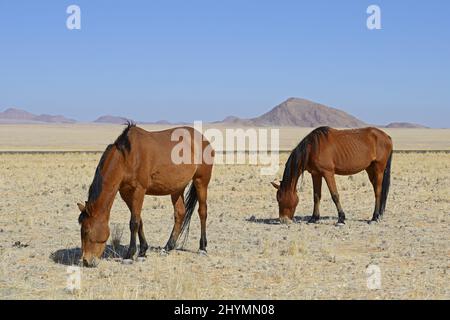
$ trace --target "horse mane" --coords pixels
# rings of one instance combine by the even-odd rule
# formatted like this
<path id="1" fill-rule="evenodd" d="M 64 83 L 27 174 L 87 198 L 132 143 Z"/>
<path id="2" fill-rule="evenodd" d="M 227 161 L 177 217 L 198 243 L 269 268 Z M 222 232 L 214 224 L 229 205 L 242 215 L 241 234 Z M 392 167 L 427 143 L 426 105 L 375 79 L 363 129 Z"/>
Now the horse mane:
<path id="1" fill-rule="evenodd" d="M 136 127 L 136 125 L 133 121 L 127 120 L 126 124 L 127 126 L 119 136 L 114 143 L 114 144 L 119 151 L 125 156 L 128 151 L 129 153 L 131 149 L 131 145 L 130 142 L 128 138 L 128 134 L 129 130 L 133 127 Z"/>
<path id="2" fill-rule="evenodd" d="M 322 126 L 315 129 L 305 137 L 301 141 L 293 150 L 290 155 L 286 163 L 282 181 L 281 180 L 280 189 L 285 190 L 290 186 L 294 178 L 298 177 L 304 173 L 309 156 L 309 150 L 317 150 L 319 143 L 319 138 L 322 136 L 326 137 L 328 135 L 330 127 L 326 126 Z M 311 146 L 311 148 L 307 147 Z"/>
<path id="3" fill-rule="evenodd" d="M 124 157 L 131 151 L 131 145 L 128 136 L 129 130 L 137 125 L 131 121 L 127 121 L 126 127 L 123 131 L 118 137 L 113 144 L 108 145 L 101 158 L 96 169 L 93 181 L 89 187 L 88 198 L 88 203 L 94 202 L 100 195 L 102 190 L 102 186 L 103 178 L 101 174 L 102 169 L 105 161 L 112 149 L 114 147 L 122 153 Z"/>

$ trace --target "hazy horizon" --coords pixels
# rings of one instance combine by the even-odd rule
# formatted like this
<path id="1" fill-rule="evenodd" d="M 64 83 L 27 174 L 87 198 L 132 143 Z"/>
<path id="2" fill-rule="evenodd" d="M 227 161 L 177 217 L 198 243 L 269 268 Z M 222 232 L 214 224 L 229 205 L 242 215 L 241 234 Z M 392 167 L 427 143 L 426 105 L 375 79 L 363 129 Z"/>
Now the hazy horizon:
<path id="1" fill-rule="evenodd" d="M 347 1 L 343 3 L 321 0 L 312 3 L 301 1 L 236 1 L 216 2 L 197 0 L 193 2 L 127 1 L 60 1 L 54 0 L 34 2 L 20 0 L 0 3 L 0 71 L 0 112 L 12 106 L 37 114 L 60 114 L 78 121 L 92 121 L 102 115 L 122 116 L 145 122 L 167 120 L 171 122 L 216 121 L 231 115 L 246 118 L 259 116 L 290 97 L 303 98 L 342 110 L 368 123 L 384 125 L 393 122 L 411 122 L 433 127 L 450 127 L 450 20 L 447 16 L 450 8 L 448 1 L 411 2 L 407 1 Z M 81 30 L 67 30 L 66 25 L 66 9 L 71 3 L 81 7 Z M 367 7 L 372 4 L 380 5 L 382 30 L 367 30 Z"/>
<path id="2" fill-rule="evenodd" d="M 67 119 L 74 120 L 78 123 L 94 123 L 98 118 L 106 116 L 117 117 L 121 117 L 126 118 L 134 122 L 144 124 L 155 124 L 162 121 L 162 122 L 166 121 L 171 124 L 184 123 L 192 123 L 195 121 L 202 121 L 202 119 L 195 119 L 192 121 L 185 120 L 173 121 L 166 119 L 138 119 L 118 114 L 104 114 L 94 118 L 90 119 L 82 120 L 70 118 L 63 114 L 47 114 L 39 112 L 35 114 L 37 116 L 42 115 L 59 116 L 63 116 Z M 396 121 L 392 121 L 384 123 L 375 123 L 368 121 L 364 119 L 360 119 L 368 125 L 383 126 L 394 123 L 407 123 L 423 125 L 424 124 L 416 122 Z M 16 109 L 24 111 L 29 112 L 29 111 L 19 107 L 15 106 L 11 106 L 1 109 L 0 107 L 0 112 L 3 112 L 9 109 Z M 275 106 L 267 110 L 255 115 L 251 118 L 255 118 L 260 116 L 272 110 Z M 208 123 L 220 122 L 226 119 L 215 119 L 204 122 Z M 234 114 L 230 115 L 226 117 L 235 117 L 239 118 L 243 120 L 250 118 L 244 118 Z M 441 128 L 446 129 L 449 127 L 429 127 L 432 128 L 439 129 Z M 298 97 L 290 97 L 288 99 L 295 98 L 300 98 Z M 337 109 L 345 112 L 347 112 L 343 109 Z M 7 123 L 9 122 L 0 122 L 0 124 Z M 321 104 L 320 102 L 312 101 L 313 102 Z M 327 107 L 335 108 L 331 106 L 327 106 Z M 10 123 L 15 123 L 14 120 Z M 287 100 L 286 98 L 283 102 Z M 348 114 L 351 116 L 353 114 Z M 47 123 L 51 124 L 52 122 Z"/>

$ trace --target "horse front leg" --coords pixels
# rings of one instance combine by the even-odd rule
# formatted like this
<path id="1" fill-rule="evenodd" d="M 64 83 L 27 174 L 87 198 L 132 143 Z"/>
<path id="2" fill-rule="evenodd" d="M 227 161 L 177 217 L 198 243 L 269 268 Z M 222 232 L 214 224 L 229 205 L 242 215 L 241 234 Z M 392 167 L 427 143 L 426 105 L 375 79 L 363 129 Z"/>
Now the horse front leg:
<path id="1" fill-rule="evenodd" d="M 143 235 L 143 229 L 142 225 L 141 212 L 145 194 L 145 190 L 140 188 L 136 188 L 134 189 L 126 189 L 120 190 L 120 195 L 127 205 L 131 213 L 130 222 L 130 243 L 125 259 L 132 259 L 137 250 L 136 241 L 136 234 L 139 232 L 140 243 L 141 247 L 140 251 L 140 255 L 147 250 L 148 246 Z"/>
<path id="2" fill-rule="evenodd" d="M 129 225 L 130 231 L 130 242 L 127 253 L 126 252 L 125 259 L 133 259 L 134 256 L 136 252 L 137 247 L 136 244 L 136 234 L 139 226 L 139 222 L 133 215 L 130 219 Z"/>
<path id="3" fill-rule="evenodd" d="M 340 203 L 339 195 L 337 189 L 335 180 L 334 175 L 334 173 L 327 173 L 324 177 L 326 181 L 328 187 L 333 201 L 334 202 L 338 212 L 338 221 L 336 225 L 340 226 L 345 224 L 345 214 Z"/>
<path id="4" fill-rule="evenodd" d="M 312 175 L 313 185 L 313 190 L 314 206 L 313 213 L 311 217 L 308 222 L 309 223 L 316 223 L 320 218 L 320 208 L 319 210 L 321 197 L 322 180 L 322 176 L 320 174 L 314 175 Z"/>
<path id="5" fill-rule="evenodd" d="M 144 257 L 146 256 L 146 252 L 148 249 L 148 244 L 146 240 L 143 228 L 143 225 L 142 218 L 141 218 L 138 229 L 139 245 L 139 251 L 138 256 L 140 257 Z"/>

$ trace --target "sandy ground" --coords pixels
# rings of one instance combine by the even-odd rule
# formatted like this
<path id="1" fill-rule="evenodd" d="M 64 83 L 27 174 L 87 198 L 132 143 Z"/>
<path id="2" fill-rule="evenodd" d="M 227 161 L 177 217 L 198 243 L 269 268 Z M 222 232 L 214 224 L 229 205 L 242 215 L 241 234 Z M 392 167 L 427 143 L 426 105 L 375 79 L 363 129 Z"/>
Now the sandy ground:
<path id="1" fill-rule="evenodd" d="M 231 299 L 235 298 L 252 299 L 344 299 L 427 298 L 450 299 L 450 185 L 450 155 L 444 153 L 396 154 L 393 161 L 392 186 L 384 220 L 378 224 L 369 226 L 366 221 L 371 217 L 374 201 L 370 184 L 365 174 L 338 178 L 338 185 L 348 220 L 345 227 L 335 227 L 337 213 L 324 185 L 321 211 L 323 219 L 316 225 L 307 225 L 304 221 L 312 212 L 312 192 L 310 175 L 306 174 L 300 192 L 300 203 L 297 209 L 297 223 L 287 226 L 277 224 L 277 207 L 274 190 L 269 184 L 274 176 L 261 176 L 257 166 L 243 165 L 216 166 L 210 186 L 208 228 L 209 256 L 197 255 L 199 235 L 199 218 L 193 217 L 190 236 L 185 251 L 176 251 L 161 257 L 157 248 L 164 245 L 172 227 L 172 208 L 168 197 L 147 197 L 143 211 L 144 226 L 147 239 L 155 249 L 149 252 L 146 261 L 125 265 L 112 259 L 104 259 L 96 269 L 81 269 L 81 289 L 72 293 L 65 291 L 68 265 L 78 262 L 80 241 L 76 201 L 84 201 L 100 154 L 0 154 L 0 299 L 104 299 L 108 298 L 143 299 Z M 111 227 L 116 230 L 123 229 L 122 244 L 116 251 L 125 250 L 129 240 L 128 222 L 129 214 L 122 200 L 118 198 L 112 208 Z M 377 265 L 381 272 L 381 289 L 368 290 L 366 269 L 368 265 Z"/>
<path id="2" fill-rule="evenodd" d="M 77 124 L 0 124 L 0 151 L 103 151 L 106 145 L 113 142 L 123 129 L 123 125 L 81 123 Z M 450 129 L 383 129 L 395 140 L 395 150 L 450 150 Z M 279 130 L 279 149 L 289 151 L 306 135 L 314 129 L 310 128 L 287 127 L 275 128 L 256 128 L 244 127 L 243 130 L 275 129 Z M 226 129 L 234 130 L 239 127 L 226 126 L 218 124 L 205 124 L 201 127 L 205 130 L 212 128 L 219 129 L 226 137 Z M 139 125 L 147 130 L 161 130 L 174 126 L 154 125 Z"/>

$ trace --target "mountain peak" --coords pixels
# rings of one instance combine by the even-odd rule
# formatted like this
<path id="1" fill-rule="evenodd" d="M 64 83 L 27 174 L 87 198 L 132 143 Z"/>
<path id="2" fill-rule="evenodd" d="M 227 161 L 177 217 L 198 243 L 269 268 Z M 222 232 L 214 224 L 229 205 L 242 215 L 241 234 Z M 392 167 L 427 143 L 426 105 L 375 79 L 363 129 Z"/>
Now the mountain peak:
<path id="1" fill-rule="evenodd" d="M 13 107 L 9 107 L 11 108 L 7 108 L 4 112 L 0 112 L 0 119 L 15 120 L 24 120 L 28 121 L 33 119 L 36 116 L 24 110 Z"/>
<path id="2" fill-rule="evenodd" d="M 106 115 L 104 115 L 99 117 L 93 122 L 96 123 L 100 123 L 119 124 L 124 124 L 128 121 L 130 121 L 130 119 L 124 117 L 118 116 Z"/>
<path id="3" fill-rule="evenodd" d="M 10 107 L 8 108 L 4 111 L 2 112 L 5 113 L 20 112 L 27 112 L 23 110 L 18 108 L 12 107 Z"/>
<path id="4" fill-rule="evenodd" d="M 291 97 L 261 116 L 249 120 L 252 125 L 279 126 L 318 127 L 316 126 L 326 125 L 334 127 L 344 128 L 361 127 L 365 126 L 367 124 L 343 111 L 320 104 L 306 99 Z"/>
<path id="5" fill-rule="evenodd" d="M 283 102 L 280 104 L 286 103 L 284 104 L 291 103 L 313 103 L 312 101 L 302 98 L 295 97 L 291 97 L 287 99 Z"/>

